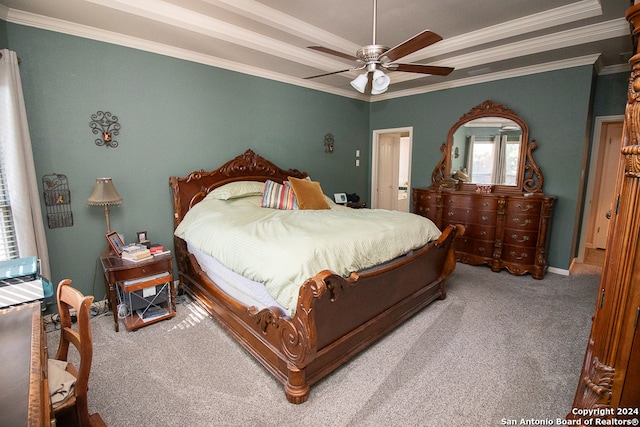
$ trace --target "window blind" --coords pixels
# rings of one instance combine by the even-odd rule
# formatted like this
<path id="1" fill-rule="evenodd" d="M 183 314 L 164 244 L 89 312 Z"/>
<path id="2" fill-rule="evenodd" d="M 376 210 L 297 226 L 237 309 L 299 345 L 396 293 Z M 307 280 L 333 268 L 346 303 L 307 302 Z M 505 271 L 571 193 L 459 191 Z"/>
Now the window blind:
<path id="1" fill-rule="evenodd" d="M 0 261 L 18 258 L 19 254 L 15 230 L 13 220 L 7 185 L 5 177 L 5 170 L 1 150 L 0 151 Z"/>

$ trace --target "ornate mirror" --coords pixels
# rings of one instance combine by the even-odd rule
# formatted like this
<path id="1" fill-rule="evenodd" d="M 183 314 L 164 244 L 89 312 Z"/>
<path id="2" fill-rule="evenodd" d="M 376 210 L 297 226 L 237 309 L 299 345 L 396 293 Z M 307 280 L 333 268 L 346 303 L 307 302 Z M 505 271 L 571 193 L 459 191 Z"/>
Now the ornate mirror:
<path id="1" fill-rule="evenodd" d="M 447 136 L 447 142 L 440 147 L 444 155 L 432 174 L 432 184 L 442 186 L 455 186 L 461 189 L 474 190 L 478 188 L 490 188 L 494 191 L 521 192 L 533 193 L 542 191 L 543 176 L 532 155 L 533 150 L 537 147 L 535 140 L 529 141 L 529 133 L 527 125 L 516 113 L 502 105 L 489 100 L 473 108 L 453 125 Z"/>

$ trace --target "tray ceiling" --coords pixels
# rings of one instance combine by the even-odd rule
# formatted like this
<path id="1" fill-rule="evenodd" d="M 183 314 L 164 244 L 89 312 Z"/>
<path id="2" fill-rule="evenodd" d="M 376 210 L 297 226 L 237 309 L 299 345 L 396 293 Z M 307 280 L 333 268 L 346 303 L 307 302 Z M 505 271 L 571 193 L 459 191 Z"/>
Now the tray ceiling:
<path id="1" fill-rule="evenodd" d="M 478 2 L 455 0 L 438 1 L 378 0 L 376 43 L 392 47 L 427 28 L 445 39 L 403 58 L 398 62 L 455 67 L 455 71 L 446 77 L 396 72 L 389 73 L 392 83 L 384 94 L 371 96 L 358 93 L 348 83 L 360 73 L 354 71 L 308 80 L 304 77 L 355 67 L 351 61 L 308 49 L 309 45 L 319 45 L 352 55 L 361 47 L 373 42 L 373 0 L 164 0 L 55 0 L 0 0 L 0 18 L 10 22 L 74 35 L 144 50 L 354 98 L 375 101 L 476 83 L 582 65 L 594 64 L 599 71 L 626 71 L 632 48 L 629 25 L 624 16 L 631 2 L 627 0 L 489 0 Z"/>

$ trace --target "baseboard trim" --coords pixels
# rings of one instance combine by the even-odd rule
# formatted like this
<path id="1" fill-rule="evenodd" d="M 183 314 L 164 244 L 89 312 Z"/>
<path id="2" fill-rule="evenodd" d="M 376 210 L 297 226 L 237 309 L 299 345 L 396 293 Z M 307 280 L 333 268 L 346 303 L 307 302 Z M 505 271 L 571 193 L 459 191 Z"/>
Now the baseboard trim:
<path id="1" fill-rule="evenodd" d="M 566 269 L 562 269 L 554 267 L 548 267 L 547 271 L 552 273 L 561 275 L 568 276 L 570 275 L 570 271 Z"/>

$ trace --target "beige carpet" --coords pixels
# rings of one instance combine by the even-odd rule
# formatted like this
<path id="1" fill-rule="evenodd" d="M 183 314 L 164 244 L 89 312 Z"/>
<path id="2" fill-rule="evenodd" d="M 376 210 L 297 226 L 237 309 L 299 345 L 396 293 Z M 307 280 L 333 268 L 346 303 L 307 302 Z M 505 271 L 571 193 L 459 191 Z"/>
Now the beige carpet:
<path id="1" fill-rule="evenodd" d="M 500 426 L 507 420 L 536 419 L 554 419 L 565 416 L 570 410 L 589 333 L 599 279 L 597 275 L 562 276 L 548 273 L 543 281 L 491 271 L 487 268 L 459 264 L 448 282 L 448 298 L 431 305 L 382 340 L 312 388 L 309 401 L 299 406 L 287 403 L 282 387 L 194 303 L 187 299 L 179 304 L 176 318 L 146 327 L 134 332 L 114 332 L 111 315 L 95 317 L 92 321 L 95 348 L 89 395 L 91 411 L 98 411 L 109 426 L 304 426 Z M 55 351 L 57 337 L 55 332 L 48 334 L 50 350 Z"/>

